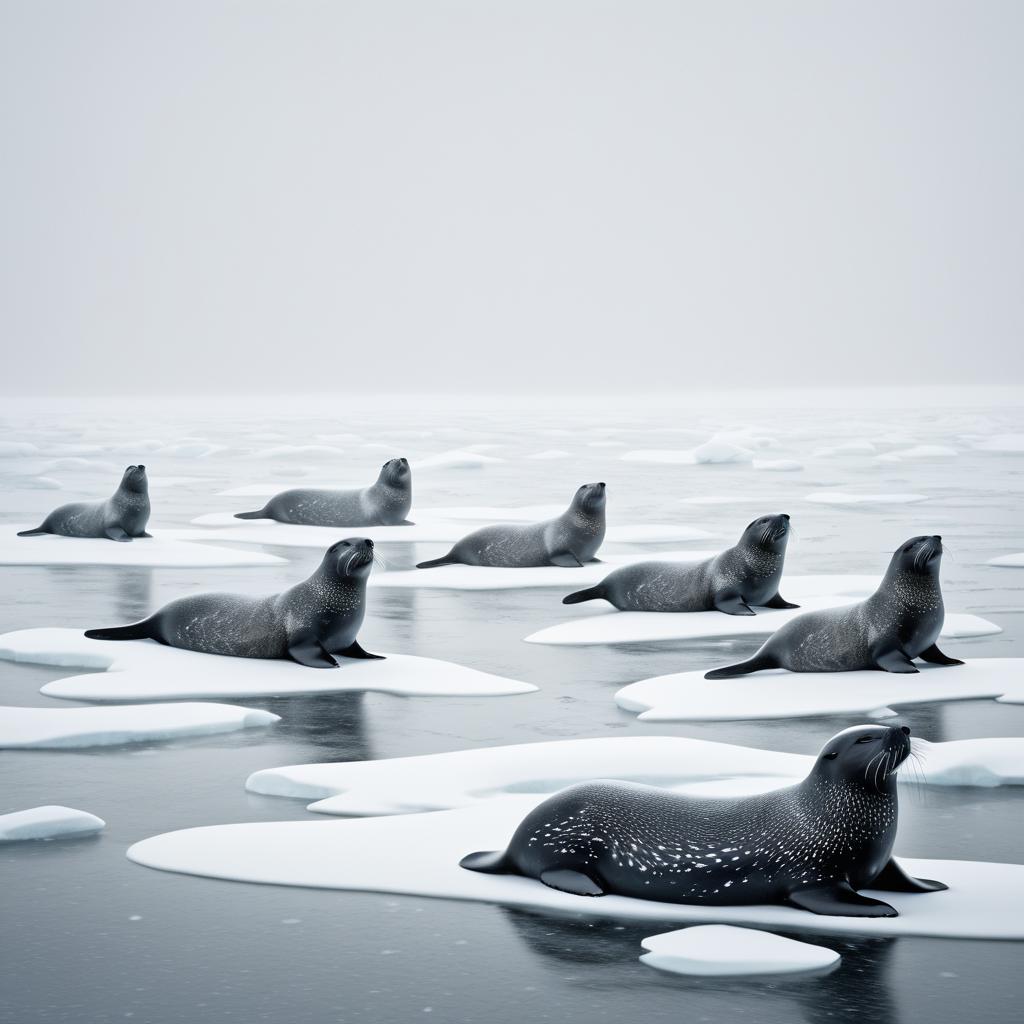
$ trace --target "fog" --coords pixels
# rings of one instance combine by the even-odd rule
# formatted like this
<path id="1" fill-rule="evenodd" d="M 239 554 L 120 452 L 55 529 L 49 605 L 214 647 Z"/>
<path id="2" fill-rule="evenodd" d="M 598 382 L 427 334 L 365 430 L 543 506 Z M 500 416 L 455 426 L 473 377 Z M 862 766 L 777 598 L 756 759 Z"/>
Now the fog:
<path id="1" fill-rule="evenodd" d="M 310 2 L 3 0 L 0 4 L 0 324 L 6 356 L 0 387 L 6 394 L 393 392 L 430 393 L 674 391 L 699 388 L 1024 382 L 1024 224 L 1022 124 L 1024 5 L 1012 2 L 680 2 L 565 0 L 385 0 Z"/>

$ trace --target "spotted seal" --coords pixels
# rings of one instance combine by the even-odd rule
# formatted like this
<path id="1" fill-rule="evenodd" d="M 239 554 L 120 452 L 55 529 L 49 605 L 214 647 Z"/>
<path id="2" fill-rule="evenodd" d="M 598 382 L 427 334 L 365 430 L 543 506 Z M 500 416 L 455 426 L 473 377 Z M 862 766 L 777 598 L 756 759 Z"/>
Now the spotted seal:
<path id="1" fill-rule="evenodd" d="M 408 459 L 395 457 L 384 464 L 375 483 L 363 489 L 340 490 L 300 488 L 286 490 L 274 496 L 260 510 L 236 513 L 235 518 L 246 520 L 271 519 L 282 523 L 342 528 L 353 527 L 407 525 L 412 499 L 412 477 Z"/>
<path id="2" fill-rule="evenodd" d="M 908 727 L 865 725 L 843 730 L 824 746 L 808 776 L 800 784 L 749 797 L 707 798 L 681 795 L 653 786 L 621 781 L 596 781 L 573 785 L 546 799 L 522 820 L 505 851 L 471 853 L 460 861 L 462 868 L 487 873 L 524 875 L 557 890 L 584 896 L 618 895 L 665 902 L 717 906 L 780 903 L 829 916 L 894 917 L 898 912 L 886 902 L 860 894 L 860 889 L 902 892 L 933 892 L 947 888 L 943 883 L 909 877 L 891 855 L 897 831 L 898 803 L 895 773 L 911 751 Z"/>
<path id="3" fill-rule="evenodd" d="M 336 658 L 380 658 L 363 650 L 356 638 L 364 618 L 366 585 L 373 559 L 373 541 L 355 537 L 337 542 L 328 548 L 319 567 L 309 578 L 279 594 L 258 598 L 229 593 L 200 594 L 174 600 L 146 619 L 127 626 L 86 630 L 86 638 L 108 640 L 150 639 L 172 647 L 211 654 L 264 659 L 290 659 L 311 668 L 337 668 Z"/>
<path id="4" fill-rule="evenodd" d="M 476 530 L 457 542 L 446 556 L 417 564 L 417 569 L 453 564 L 499 567 L 527 567 L 546 566 L 577 567 L 594 560 L 605 534 L 606 483 L 598 482 L 585 484 L 578 488 L 566 512 L 556 518 L 527 525 L 493 525 Z"/>
<path id="5" fill-rule="evenodd" d="M 603 598 L 619 610 L 653 612 L 692 612 L 716 610 L 732 615 L 754 615 L 751 605 L 782 609 L 799 607 L 782 599 L 779 588 L 790 529 L 790 515 L 761 516 L 747 526 L 737 545 L 697 565 L 657 560 L 631 564 L 615 570 L 597 585 L 568 595 L 561 603 L 569 605 Z"/>
<path id="6" fill-rule="evenodd" d="M 855 605 L 804 613 L 778 629 L 749 660 L 705 673 L 707 679 L 725 678 L 777 667 L 797 672 L 831 672 L 878 669 L 896 673 L 917 673 L 913 658 L 940 665 L 958 665 L 963 663 L 944 654 L 936 645 L 944 620 L 944 608 L 939 579 L 942 548 L 940 535 L 913 537 L 895 551 L 881 584 L 871 597 Z"/>
<path id="7" fill-rule="evenodd" d="M 145 465 L 131 465 L 126 468 L 118 487 L 112 496 L 104 501 L 71 503 L 60 506 L 51 512 L 38 528 L 19 532 L 18 536 L 56 535 L 81 538 L 106 538 L 121 542 L 128 542 L 135 538 L 149 538 L 146 528 L 151 510 Z"/>

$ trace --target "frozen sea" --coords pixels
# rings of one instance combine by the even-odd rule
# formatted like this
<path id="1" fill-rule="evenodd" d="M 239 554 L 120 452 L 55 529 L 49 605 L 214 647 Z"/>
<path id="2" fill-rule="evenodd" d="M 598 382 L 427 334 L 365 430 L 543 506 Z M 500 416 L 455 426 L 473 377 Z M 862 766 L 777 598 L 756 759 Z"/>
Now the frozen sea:
<path id="1" fill-rule="evenodd" d="M 0 814 L 54 803 L 99 815 L 107 828 L 92 836 L 0 846 L 0 1017 L 2 1021 L 288 1022 L 721 1021 L 1003 1022 L 1018 1016 L 1024 990 L 1017 942 L 792 935 L 836 950 L 843 960 L 830 974 L 778 978 L 695 978 L 652 971 L 638 960 L 651 925 L 540 913 L 445 900 L 253 885 L 162 873 L 128 862 L 124 851 L 137 841 L 169 830 L 233 822 L 317 819 L 301 801 L 250 794 L 243 786 L 251 772 L 280 765 L 392 757 L 575 737 L 679 735 L 807 754 L 854 720 L 846 717 L 707 723 L 646 723 L 614 704 L 613 693 L 633 680 L 722 664 L 757 647 L 754 637 L 569 648 L 523 643 L 530 633 L 599 610 L 595 604 L 566 608 L 553 588 L 493 590 L 374 588 L 360 640 L 369 649 L 444 659 L 535 684 L 538 692 L 508 697 L 399 697 L 376 693 L 234 700 L 282 716 L 273 727 L 86 749 L 0 751 Z M 0 479 L 3 522 L 31 523 L 59 503 L 109 496 L 125 464 L 144 462 L 150 471 L 154 526 L 185 529 L 198 515 L 254 508 L 253 499 L 220 493 L 260 483 L 366 485 L 389 456 L 407 456 L 414 464 L 414 509 L 564 505 L 580 482 L 607 480 L 609 525 L 679 524 L 714 532 L 700 549 L 733 543 L 751 517 L 788 511 L 796 529 L 787 554 L 787 573 L 878 574 L 899 542 L 920 532 L 944 536 L 943 584 L 947 610 L 977 614 L 1001 626 L 1001 634 L 945 642 L 958 657 L 1024 657 L 1024 569 L 988 566 L 988 559 L 1024 552 L 1024 395 L 1005 390 L 932 390 L 582 399 L 330 398 L 16 400 L 0 413 Z M 0 630 L 104 625 L 137 619 L 174 597 L 201 590 L 276 591 L 307 575 L 320 558 L 314 548 L 261 547 L 283 563 L 203 568 L 61 565 L 3 567 Z M 1007 788 L 904 787 L 897 852 L 905 856 L 1024 863 L 1024 792 Z M 1024 734 L 1024 707 L 977 700 L 900 708 L 913 733 L 934 741 Z M 5 706 L 69 707 L 38 690 L 69 670 L 0 662 Z M 445 543 L 379 544 L 390 572 L 442 553 Z M 609 546 L 607 555 L 681 549 L 687 544 Z"/>

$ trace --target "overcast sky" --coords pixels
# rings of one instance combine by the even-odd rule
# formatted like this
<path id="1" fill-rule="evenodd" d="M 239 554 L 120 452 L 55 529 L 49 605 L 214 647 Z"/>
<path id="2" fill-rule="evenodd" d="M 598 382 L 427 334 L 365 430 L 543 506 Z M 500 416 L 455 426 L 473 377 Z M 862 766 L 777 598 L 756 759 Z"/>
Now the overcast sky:
<path id="1" fill-rule="evenodd" d="M 1011 2 L 530 0 L 279 0 L 0 0 L 0 325 L 7 357 L 0 387 L 6 393 L 393 391 L 645 391 L 762 384 L 1024 382 L 1024 117 L 1024 3 Z"/>

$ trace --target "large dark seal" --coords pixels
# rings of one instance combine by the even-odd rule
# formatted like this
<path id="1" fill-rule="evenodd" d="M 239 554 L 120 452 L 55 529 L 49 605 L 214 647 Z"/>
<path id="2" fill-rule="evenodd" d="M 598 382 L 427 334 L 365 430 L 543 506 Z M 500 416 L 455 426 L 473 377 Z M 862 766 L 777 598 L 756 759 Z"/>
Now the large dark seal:
<path id="1" fill-rule="evenodd" d="M 133 465 L 126 468 L 117 490 L 106 501 L 73 503 L 62 505 L 50 513 L 38 528 L 20 532 L 17 536 L 57 535 L 81 538 L 106 538 L 125 543 L 135 538 L 149 538 L 146 528 L 151 510 L 145 465 Z"/>
<path id="2" fill-rule="evenodd" d="M 406 458 L 396 458 L 384 464 L 375 483 L 368 487 L 356 490 L 305 489 L 301 488 L 286 490 L 271 498 L 261 510 L 238 513 L 234 517 L 245 520 L 270 519 L 283 523 L 330 527 L 354 527 L 407 525 L 412 498 L 411 469 Z"/>
<path id="3" fill-rule="evenodd" d="M 658 787 L 626 782 L 598 781 L 571 786 L 539 804 L 519 825 L 505 851 L 473 853 L 462 859 L 461 866 L 486 873 L 512 873 L 535 878 L 554 889 L 585 896 L 618 895 L 666 902 L 717 906 L 782 903 L 830 916 L 892 917 L 898 914 L 889 904 L 858 894 L 864 888 L 898 892 L 931 892 L 948 888 L 942 883 L 908 877 L 891 856 L 897 829 L 898 803 L 895 772 L 911 751 L 908 728 L 870 725 L 845 729 L 826 744 L 807 778 L 795 786 L 745 798 L 701 798 L 674 794 Z"/>
<path id="4" fill-rule="evenodd" d="M 596 586 L 573 593 L 563 598 L 563 604 L 574 604 L 603 598 L 620 610 L 654 612 L 692 612 L 716 610 L 733 615 L 754 615 L 751 605 L 782 609 L 799 607 L 784 600 L 779 591 L 790 527 L 788 514 L 761 517 L 749 524 L 737 545 L 699 564 L 691 565 L 665 561 L 640 562 L 617 569 Z"/>
<path id="5" fill-rule="evenodd" d="M 176 648 L 212 654 L 265 659 L 290 659 L 312 668 L 337 668 L 336 658 L 379 658 L 364 651 L 355 639 L 364 619 L 366 585 L 373 559 L 373 542 L 363 538 L 349 538 L 329 547 L 318 569 L 306 580 L 281 593 L 259 599 L 231 593 L 202 594 L 174 600 L 143 621 L 126 626 L 86 630 L 86 638 L 105 640 L 151 639 Z"/>
<path id="6" fill-rule="evenodd" d="M 963 662 L 944 655 L 935 644 L 944 621 L 944 608 L 939 579 L 942 548 L 940 536 L 912 537 L 895 552 L 878 590 L 865 601 L 849 606 L 802 614 L 777 630 L 749 660 L 706 673 L 706 679 L 726 678 L 778 667 L 797 672 L 831 672 L 878 669 L 896 673 L 918 673 L 911 660 L 917 658 L 939 665 L 959 665 Z"/>
<path id="7" fill-rule="evenodd" d="M 476 530 L 457 542 L 448 554 L 440 558 L 418 563 L 417 569 L 452 564 L 499 567 L 532 567 L 552 565 L 564 567 L 577 567 L 594 560 L 605 534 L 606 486 L 604 482 L 584 484 L 577 490 L 567 511 L 556 518 L 529 525 L 493 525 Z"/>

